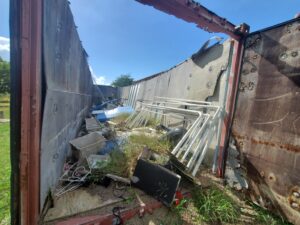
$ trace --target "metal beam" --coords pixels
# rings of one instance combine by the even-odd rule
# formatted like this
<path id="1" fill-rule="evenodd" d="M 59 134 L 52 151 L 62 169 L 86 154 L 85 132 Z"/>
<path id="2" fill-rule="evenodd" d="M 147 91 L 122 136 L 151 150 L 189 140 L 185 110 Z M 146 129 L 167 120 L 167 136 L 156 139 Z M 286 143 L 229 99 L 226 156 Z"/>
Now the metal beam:
<path id="1" fill-rule="evenodd" d="M 20 119 L 20 133 L 21 143 L 19 151 L 20 157 L 20 181 L 20 223 L 25 225 L 38 224 L 39 216 L 39 194 L 40 166 L 40 151 L 41 107 L 41 91 L 42 80 L 41 76 L 42 58 L 41 52 L 42 44 L 42 0 L 22 0 L 18 2 L 20 7 L 17 11 L 18 15 L 13 20 L 20 18 L 20 34 L 15 41 L 19 44 L 20 47 L 15 56 L 20 58 L 20 70 L 17 76 L 19 78 L 21 91 L 21 95 L 19 101 L 21 102 Z M 14 22 L 19 23 L 19 21 Z"/>
<path id="2" fill-rule="evenodd" d="M 209 32 L 222 33 L 226 34 L 235 39 L 239 40 L 241 36 L 248 32 L 249 26 L 237 26 L 223 18 L 217 15 L 203 6 L 199 3 L 192 0 L 135 0 L 141 3 L 152 6 L 157 9 L 169 14 L 173 15 L 188 22 L 194 23 L 200 28 L 204 30 Z"/>

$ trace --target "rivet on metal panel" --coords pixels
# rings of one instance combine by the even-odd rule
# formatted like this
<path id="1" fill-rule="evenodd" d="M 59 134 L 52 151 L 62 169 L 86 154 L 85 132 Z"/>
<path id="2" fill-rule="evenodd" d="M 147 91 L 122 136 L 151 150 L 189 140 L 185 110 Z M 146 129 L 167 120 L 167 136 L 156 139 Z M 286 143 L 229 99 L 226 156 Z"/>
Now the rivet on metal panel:
<path id="1" fill-rule="evenodd" d="M 57 104 L 53 104 L 53 113 L 56 113 L 58 111 Z"/>
<path id="2" fill-rule="evenodd" d="M 55 160 L 58 159 L 59 154 L 57 153 L 56 152 L 53 156 L 53 161 L 57 161 Z"/>
<path id="3" fill-rule="evenodd" d="M 283 54 L 282 52 L 279 56 L 280 59 L 285 60 L 288 56 L 285 51 Z"/>
<path id="4" fill-rule="evenodd" d="M 60 53 L 56 53 L 55 57 L 56 55 L 55 59 L 56 57 L 56 60 L 60 60 L 61 58 L 61 54 Z"/>
<path id="5" fill-rule="evenodd" d="M 276 178 L 274 174 L 272 173 L 270 173 L 268 177 L 269 181 L 271 182 L 275 182 L 276 180 Z"/>
<path id="6" fill-rule="evenodd" d="M 298 52 L 297 51 L 293 51 L 291 54 L 293 58 L 294 57 L 298 56 Z"/>
<path id="7" fill-rule="evenodd" d="M 208 87 L 206 88 L 211 88 L 212 84 L 210 81 L 208 82 L 207 82 L 206 86 Z"/>
<path id="8" fill-rule="evenodd" d="M 245 88 L 246 86 L 244 82 L 241 82 L 239 88 L 240 91 L 243 92 L 245 91 Z"/>
<path id="9" fill-rule="evenodd" d="M 254 82 L 249 82 L 248 85 L 248 90 L 253 90 L 254 88 Z"/>
<path id="10" fill-rule="evenodd" d="M 60 32 L 62 27 L 62 23 L 61 22 L 57 22 L 57 32 Z"/>
<path id="11" fill-rule="evenodd" d="M 249 74 L 249 71 L 246 69 L 245 68 L 242 72 L 243 75 L 245 75 Z"/>

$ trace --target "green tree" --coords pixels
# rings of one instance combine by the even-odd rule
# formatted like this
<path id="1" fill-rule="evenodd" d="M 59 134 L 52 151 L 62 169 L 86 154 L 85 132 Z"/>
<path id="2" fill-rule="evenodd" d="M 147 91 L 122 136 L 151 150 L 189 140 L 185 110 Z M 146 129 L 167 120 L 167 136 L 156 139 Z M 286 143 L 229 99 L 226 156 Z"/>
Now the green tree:
<path id="1" fill-rule="evenodd" d="M 113 81 L 111 85 L 115 87 L 121 87 L 128 86 L 132 84 L 134 80 L 129 74 L 124 74 L 126 75 L 121 75 Z"/>
<path id="2" fill-rule="evenodd" d="M 3 94 L 10 93 L 10 66 L 9 62 L 4 61 L 0 56 L 0 94 Z"/>

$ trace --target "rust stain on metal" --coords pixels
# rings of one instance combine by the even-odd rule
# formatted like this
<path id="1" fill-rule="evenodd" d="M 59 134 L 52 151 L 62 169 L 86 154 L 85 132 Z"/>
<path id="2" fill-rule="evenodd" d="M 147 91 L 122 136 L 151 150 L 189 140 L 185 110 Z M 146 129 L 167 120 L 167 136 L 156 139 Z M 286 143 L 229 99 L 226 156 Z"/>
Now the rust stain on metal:
<path id="1" fill-rule="evenodd" d="M 40 159 L 40 132 L 41 110 L 41 69 L 42 21 L 42 1 L 36 0 L 22 0 L 19 7 L 21 8 L 19 17 L 21 18 L 20 36 L 18 41 L 21 46 L 21 75 L 21 92 L 22 96 L 21 103 L 21 138 L 20 161 L 20 197 L 21 201 L 20 210 L 21 224 L 28 225 L 37 224 L 39 216 L 39 187 L 40 169 L 39 165 Z"/>
<path id="2" fill-rule="evenodd" d="M 247 136 L 240 135 L 235 132 L 232 132 L 233 137 L 238 141 L 238 144 L 241 143 L 239 144 L 243 143 L 242 140 L 246 140 L 251 142 L 253 144 L 258 144 L 267 146 L 272 147 L 276 147 L 280 149 L 289 151 L 298 153 L 299 151 L 300 153 L 300 146 L 298 145 L 294 145 L 287 143 L 273 142 L 265 140 L 260 139 L 250 138 Z"/>
<path id="3" fill-rule="evenodd" d="M 167 13 L 175 16 L 188 22 L 194 23 L 200 28 L 206 31 L 211 32 L 224 33 L 237 40 L 239 40 L 243 35 L 249 31 L 249 25 L 244 24 L 237 30 L 237 26 L 230 22 L 228 20 L 217 15 L 203 6 L 199 3 L 195 1 L 191 0 L 136 0 L 140 3 L 150 5 L 159 10 L 163 11 Z"/>
<path id="4" fill-rule="evenodd" d="M 244 159 L 244 164 L 247 169 L 251 193 L 257 201 L 258 198 L 263 206 L 270 205 L 269 208 L 285 216 L 292 222 L 296 224 L 300 224 L 300 214 L 296 213 L 298 203 L 294 201 L 295 199 L 291 194 L 291 189 L 300 182 L 300 134 L 299 129 L 300 95 L 298 94 L 300 90 L 299 80 L 300 76 L 300 60 L 296 60 L 297 55 L 294 51 L 298 51 L 300 43 L 300 32 L 296 29 L 299 25 L 300 21 L 299 19 L 275 27 L 251 34 L 247 38 L 245 42 L 245 48 L 240 79 L 240 85 L 252 83 L 251 89 L 240 86 L 232 130 L 232 134 L 235 139 L 242 158 Z"/>

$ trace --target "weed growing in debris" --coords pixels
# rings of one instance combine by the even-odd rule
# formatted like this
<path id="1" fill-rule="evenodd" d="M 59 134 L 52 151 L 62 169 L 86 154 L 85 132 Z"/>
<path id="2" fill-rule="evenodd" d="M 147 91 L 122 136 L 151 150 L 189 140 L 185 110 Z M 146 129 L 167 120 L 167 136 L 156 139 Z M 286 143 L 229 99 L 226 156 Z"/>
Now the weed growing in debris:
<path id="1" fill-rule="evenodd" d="M 267 225 L 292 225 L 292 224 L 286 221 L 281 217 L 276 215 L 274 215 L 267 210 L 262 208 L 259 206 L 253 203 L 249 203 L 254 210 L 255 210 L 256 214 L 254 219 L 256 224 Z"/>
<path id="2" fill-rule="evenodd" d="M 103 176 L 108 173 L 112 173 L 119 176 L 127 177 L 131 175 L 136 165 L 137 160 L 144 148 L 146 146 L 153 151 L 162 154 L 167 153 L 170 148 L 170 145 L 168 141 L 162 141 L 157 137 L 152 137 L 144 135 L 133 135 L 129 137 L 129 138 L 127 143 L 122 147 L 123 151 L 117 150 L 113 150 L 110 154 L 111 159 L 106 167 L 102 168 L 100 172 Z"/>
<path id="3" fill-rule="evenodd" d="M 170 151 L 171 146 L 170 142 L 166 140 L 162 140 L 158 137 L 149 136 L 145 135 L 131 135 L 129 138 L 129 142 L 128 144 L 132 145 L 136 145 L 140 147 L 145 147 L 145 146 L 151 150 L 157 153 L 168 153 L 169 149 Z"/>
<path id="4" fill-rule="evenodd" d="M 216 223 L 220 222 L 235 223 L 237 222 L 240 215 L 240 210 L 229 197 L 220 190 L 214 187 L 207 189 L 200 189 L 193 191 L 192 195 L 193 197 L 193 202 L 198 211 L 200 217 L 203 221 L 208 222 Z"/>
<path id="5" fill-rule="evenodd" d="M 146 126 L 149 127 L 155 128 L 156 127 L 160 124 L 160 121 L 154 118 L 149 118 L 147 121 Z"/>
<path id="6" fill-rule="evenodd" d="M 125 176 L 129 173 L 127 173 L 127 168 L 126 155 L 122 152 L 118 150 L 113 150 L 110 154 L 111 159 L 107 166 L 102 169 L 103 174 L 112 173 L 119 176 Z"/>

